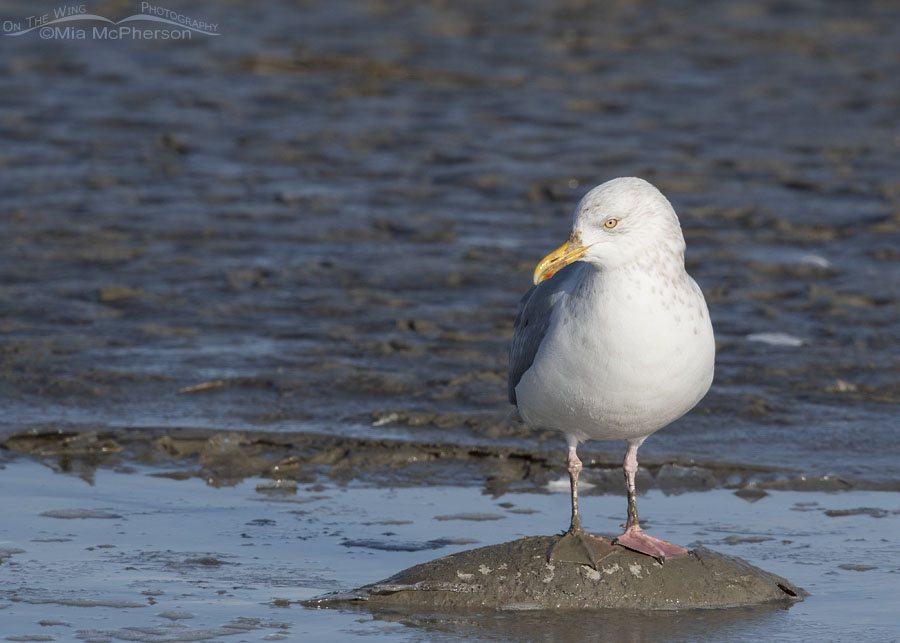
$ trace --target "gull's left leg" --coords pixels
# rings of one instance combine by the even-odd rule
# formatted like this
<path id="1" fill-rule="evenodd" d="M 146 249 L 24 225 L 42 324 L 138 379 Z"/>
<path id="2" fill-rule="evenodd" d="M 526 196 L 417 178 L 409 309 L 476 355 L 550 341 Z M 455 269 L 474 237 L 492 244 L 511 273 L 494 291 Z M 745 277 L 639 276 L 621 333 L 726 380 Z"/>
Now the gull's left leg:
<path id="1" fill-rule="evenodd" d="M 638 468 L 637 451 L 643 440 L 628 441 L 629 443 L 623 466 L 626 482 L 628 498 L 627 519 L 624 533 L 615 539 L 614 543 L 655 558 L 662 562 L 667 558 L 688 553 L 686 549 L 677 545 L 650 536 L 644 532 L 640 526 L 636 504 L 636 495 L 635 476 Z"/>

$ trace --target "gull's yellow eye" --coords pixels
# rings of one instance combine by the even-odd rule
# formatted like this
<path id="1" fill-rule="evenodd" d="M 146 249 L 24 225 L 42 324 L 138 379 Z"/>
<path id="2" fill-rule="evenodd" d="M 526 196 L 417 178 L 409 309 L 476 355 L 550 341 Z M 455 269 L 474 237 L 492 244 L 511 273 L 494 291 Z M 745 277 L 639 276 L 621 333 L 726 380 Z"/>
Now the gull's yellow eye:
<path id="1" fill-rule="evenodd" d="M 604 227 L 608 229 L 610 229 L 615 228 L 618 223 L 619 220 L 615 218 L 609 218 L 611 219 L 607 219 L 604 223 Z"/>

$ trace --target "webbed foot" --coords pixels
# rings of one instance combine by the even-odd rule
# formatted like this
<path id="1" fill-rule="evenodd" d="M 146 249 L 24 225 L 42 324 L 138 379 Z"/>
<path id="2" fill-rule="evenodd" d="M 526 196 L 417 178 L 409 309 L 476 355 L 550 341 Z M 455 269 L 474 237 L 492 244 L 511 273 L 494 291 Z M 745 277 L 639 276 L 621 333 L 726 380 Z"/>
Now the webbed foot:
<path id="1" fill-rule="evenodd" d="M 590 534 L 579 527 L 570 530 L 555 543 L 549 551 L 548 562 L 574 563 L 586 565 L 597 569 L 598 563 L 615 551 L 613 544 L 609 540 Z"/>
<path id="2" fill-rule="evenodd" d="M 666 558 L 687 554 L 688 550 L 672 543 L 649 536 L 637 525 L 626 527 L 625 532 L 613 540 L 613 544 L 622 546 L 632 550 L 652 557 L 663 563 Z"/>

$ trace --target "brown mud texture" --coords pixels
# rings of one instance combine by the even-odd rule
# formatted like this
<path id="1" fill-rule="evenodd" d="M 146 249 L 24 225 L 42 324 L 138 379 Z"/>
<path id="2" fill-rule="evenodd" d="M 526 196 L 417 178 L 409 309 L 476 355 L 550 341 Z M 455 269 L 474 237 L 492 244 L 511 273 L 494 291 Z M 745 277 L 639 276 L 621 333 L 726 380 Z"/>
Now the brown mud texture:
<path id="1" fill-rule="evenodd" d="M 326 595 L 307 602 L 310 607 L 344 607 L 357 604 L 375 610 L 396 607 L 444 610 L 477 608 L 514 610 L 602 608 L 660 610 L 743 607 L 765 604 L 789 605 L 809 594 L 785 579 L 760 569 L 740 559 L 703 548 L 661 562 L 618 546 L 594 568 L 582 564 L 548 562 L 548 552 L 561 536 L 537 536 L 462 552 L 417 565 L 382 581 L 362 587 L 350 593 Z"/>

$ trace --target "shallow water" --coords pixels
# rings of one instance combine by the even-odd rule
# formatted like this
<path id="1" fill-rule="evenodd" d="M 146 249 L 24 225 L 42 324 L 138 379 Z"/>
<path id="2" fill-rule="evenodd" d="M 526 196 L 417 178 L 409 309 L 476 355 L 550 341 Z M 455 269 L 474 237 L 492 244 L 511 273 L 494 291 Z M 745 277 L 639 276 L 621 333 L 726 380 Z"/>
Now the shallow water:
<path id="1" fill-rule="evenodd" d="M 174 633 L 232 627 L 209 636 L 256 639 L 288 632 L 356 638 L 360 632 L 408 640 L 472 636 L 572 640 L 605 625 L 559 628 L 527 615 L 384 620 L 274 605 L 373 580 L 463 544 L 409 552 L 343 546 L 391 531 L 420 546 L 472 532 L 484 544 L 560 526 L 563 496 L 534 494 L 561 474 L 561 436 L 504 423 L 506 355 L 515 309 L 535 262 L 567 236 L 572 209 L 586 189 L 613 176 L 637 174 L 659 185 L 679 213 L 688 243 L 687 266 L 706 293 L 719 344 L 714 388 L 695 411 L 648 440 L 641 450 L 647 515 L 674 537 L 727 549 L 812 590 L 813 597 L 788 611 L 608 618 L 638 639 L 685 631 L 684 640 L 858 638 L 887 639 L 897 619 L 884 598 L 896 590 L 896 494 L 866 491 L 900 486 L 897 410 L 900 402 L 900 198 L 897 131 L 900 13 L 893 3 L 720 2 L 715 5 L 687 0 L 651 10 L 637 2 L 416 2 L 228 3 L 198 0 L 178 10 L 217 25 L 221 35 L 182 42 L 121 42 L 0 36 L 0 223 L 6 250 L 0 254 L 0 442 L 70 474 L 52 474 L 26 458 L 11 459 L 0 473 L 7 510 L 3 538 L 27 553 L 0 553 L 20 580 L 3 586 L 2 622 L 34 636 L 147 626 Z M 279 504 L 252 490 L 271 463 L 243 469 L 238 458 L 171 462 L 157 450 L 132 446 L 189 430 L 232 431 L 296 441 L 303 461 L 299 497 L 318 479 L 331 499 Z M 500 522 L 434 521 L 379 527 L 359 524 L 411 513 L 405 507 L 433 503 L 445 513 L 492 511 L 511 497 L 549 519 L 506 513 Z M 596 493 L 617 493 L 622 445 L 591 443 L 582 452 Z M 773 541 L 722 545 L 699 524 L 713 517 L 727 534 L 764 532 Z M 597 528 L 611 530 L 623 503 L 618 496 L 597 495 Z M 235 489 L 146 476 L 146 466 L 177 469 Z M 37 514 L 71 507 L 112 511 L 123 518 L 53 518 Z M 36 5 L 0 0 L 0 25 L 41 11 Z M 117 20 L 139 9 L 127 3 L 87 3 L 91 11 Z M 64 432 L 31 449 L 8 442 L 23 431 Z M 139 603 L 145 607 L 77 607 L 53 601 L 82 598 Z M 886 516 L 828 517 L 824 508 L 884 508 Z M 730 495 L 747 484 L 770 492 L 754 505 Z M 410 449 L 367 443 L 382 439 L 408 442 Z M 71 625 L 37 626 L 48 614 Z M 840 564 L 876 566 L 863 573 Z"/>
<path id="2" fill-rule="evenodd" d="M 900 624 L 894 602 L 900 586 L 900 494 L 880 492 L 774 492 L 752 504 L 724 490 L 666 496 L 655 491 L 640 499 L 641 513 L 654 530 L 677 542 L 710 547 L 744 559 L 792 580 L 812 594 L 789 609 L 764 608 L 656 614 L 607 612 L 549 615 L 497 613 L 444 615 L 308 609 L 298 602 L 326 592 L 346 590 L 390 576 L 400 569 L 467 548 L 553 531 L 567 519 L 567 494 L 508 494 L 495 499 L 472 488 L 448 487 L 381 488 L 357 484 L 337 485 L 327 479 L 283 494 L 259 489 L 257 479 L 219 490 L 196 480 L 175 480 L 153 476 L 161 471 L 144 467 L 98 471 L 93 485 L 30 460 L 20 460 L 2 470 L 4 485 L 17 491 L 0 497 L 0 509 L 7 518 L 0 529 L 3 582 L 0 595 L 3 634 L 8 638 L 45 635 L 51 640 L 107 641 L 214 640 L 356 640 L 362 634 L 388 641 L 449 640 L 465 635 L 481 640 L 579 640 L 614 628 L 618 640 L 843 640 L 857 636 L 876 641 L 892 640 Z M 614 532 L 624 512 L 624 501 L 616 496 L 585 497 L 582 504 L 588 527 L 600 533 Z"/>

